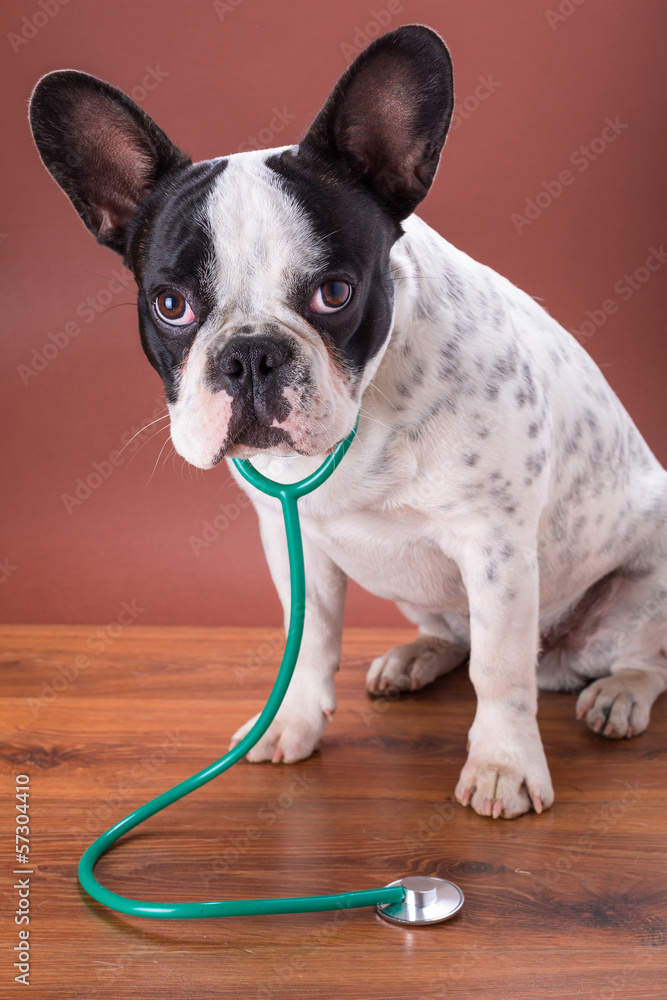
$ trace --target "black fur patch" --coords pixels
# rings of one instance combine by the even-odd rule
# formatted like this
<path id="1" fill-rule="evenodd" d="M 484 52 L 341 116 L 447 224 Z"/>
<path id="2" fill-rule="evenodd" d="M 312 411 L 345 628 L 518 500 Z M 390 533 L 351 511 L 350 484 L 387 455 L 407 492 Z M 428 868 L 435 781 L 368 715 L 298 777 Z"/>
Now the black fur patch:
<path id="1" fill-rule="evenodd" d="M 214 256 L 212 237 L 203 207 L 215 182 L 227 165 L 227 161 L 222 159 L 202 162 L 188 167 L 159 184 L 137 215 L 130 234 L 127 261 L 139 285 L 139 321 L 142 345 L 150 362 L 163 379 L 168 402 L 173 403 L 176 399 L 178 369 L 184 362 L 199 329 L 216 303 L 214 292 L 206 278 L 207 269 Z M 176 289 L 183 294 L 195 312 L 197 323 L 185 328 L 169 327 L 159 322 L 154 313 L 152 303 L 158 292 L 168 288 Z"/>
<path id="2" fill-rule="evenodd" d="M 354 377 L 362 373 L 370 360 L 384 344 L 389 332 L 393 310 L 394 290 L 389 265 L 389 254 L 394 243 L 402 234 L 402 230 L 362 187 L 318 166 L 312 159 L 286 152 L 267 158 L 266 165 L 280 176 L 285 191 L 297 201 L 307 215 L 321 245 L 325 247 L 326 266 L 320 274 L 307 280 L 296 278 L 292 287 L 290 305 L 320 333 L 345 371 Z M 315 313 L 309 309 L 310 299 L 319 285 L 330 278 L 341 278 L 353 284 L 354 290 L 349 304 L 338 312 L 330 314 Z"/>

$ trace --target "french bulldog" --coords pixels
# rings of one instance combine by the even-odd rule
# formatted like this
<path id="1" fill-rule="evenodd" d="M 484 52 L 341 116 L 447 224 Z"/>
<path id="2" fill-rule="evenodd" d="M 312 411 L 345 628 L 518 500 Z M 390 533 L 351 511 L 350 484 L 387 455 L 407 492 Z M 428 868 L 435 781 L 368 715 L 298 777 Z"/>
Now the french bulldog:
<path id="1" fill-rule="evenodd" d="M 478 703 L 455 798 L 484 816 L 509 818 L 550 807 L 555 796 L 536 718 L 538 688 L 580 691 L 575 712 L 597 733 L 616 738 L 638 735 L 648 726 L 651 705 L 667 684 L 667 476 L 599 369 L 579 343 L 529 295 L 451 245 L 413 213 L 432 185 L 454 105 L 451 58 L 442 39 L 427 27 L 410 24 L 378 38 L 349 65 L 299 144 L 192 162 L 131 99 L 108 83 L 74 70 L 56 71 L 40 79 L 31 98 L 30 121 L 41 159 L 99 242 L 120 254 L 136 278 L 143 350 L 164 383 L 174 448 L 198 469 L 212 469 L 224 459 L 251 458 L 258 470 L 286 483 L 309 475 L 359 420 L 357 438 L 331 480 L 300 502 L 307 580 L 305 632 L 294 676 L 277 718 L 248 756 L 251 761 L 297 762 L 314 752 L 334 712 L 347 578 L 394 602 L 418 629 L 418 638 L 373 660 L 366 681 L 371 696 L 421 688 L 467 660 Z M 288 615 L 289 571 L 279 504 L 246 484 L 229 464 L 254 503 L 272 576 Z"/>

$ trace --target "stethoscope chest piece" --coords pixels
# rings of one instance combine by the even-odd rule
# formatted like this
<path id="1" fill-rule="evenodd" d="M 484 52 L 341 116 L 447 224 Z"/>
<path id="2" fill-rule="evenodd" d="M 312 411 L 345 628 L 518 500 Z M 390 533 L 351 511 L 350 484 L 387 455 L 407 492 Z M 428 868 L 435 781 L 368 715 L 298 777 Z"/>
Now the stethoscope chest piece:
<path id="1" fill-rule="evenodd" d="M 441 922 L 448 919 L 460 910 L 464 901 L 464 895 L 460 888 L 450 881 L 434 877 L 418 876 L 409 876 L 391 883 L 388 887 L 399 886 L 404 887 L 405 893 L 403 901 L 376 905 L 377 912 L 384 918 L 395 923 L 407 925 L 423 925 Z"/>

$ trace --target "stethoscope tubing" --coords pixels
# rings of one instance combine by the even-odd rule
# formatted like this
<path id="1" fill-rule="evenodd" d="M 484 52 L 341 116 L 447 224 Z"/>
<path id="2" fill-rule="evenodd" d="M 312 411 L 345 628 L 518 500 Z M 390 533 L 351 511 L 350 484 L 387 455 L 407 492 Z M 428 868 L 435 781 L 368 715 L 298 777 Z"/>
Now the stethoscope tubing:
<path id="1" fill-rule="evenodd" d="M 406 893 L 401 885 L 317 896 L 215 901 L 171 902 L 144 901 L 123 896 L 101 885 L 94 875 L 95 864 L 120 838 L 150 818 L 217 777 L 246 755 L 267 730 L 278 711 L 287 691 L 296 665 L 304 629 L 306 593 L 303 548 L 297 501 L 329 478 L 351 445 L 356 433 L 355 429 L 338 445 L 315 472 L 297 483 L 281 484 L 263 475 L 247 460 L 234 460 L 236 467 L 252 486 L 281 501 L 288 547 L 291 589 L 289 626 L 281 665 L 266 704 L 250 731 L 225 755 L 191 777 L 172 787 L 129 814 L 107 830 L 88 847 L 80 859 L 78 874 L 81 885 L 90 896 L 111 909 L 130 915 L 162 919 L 183 919 L 277 914 L 345 909 L 400 902 Z"/>

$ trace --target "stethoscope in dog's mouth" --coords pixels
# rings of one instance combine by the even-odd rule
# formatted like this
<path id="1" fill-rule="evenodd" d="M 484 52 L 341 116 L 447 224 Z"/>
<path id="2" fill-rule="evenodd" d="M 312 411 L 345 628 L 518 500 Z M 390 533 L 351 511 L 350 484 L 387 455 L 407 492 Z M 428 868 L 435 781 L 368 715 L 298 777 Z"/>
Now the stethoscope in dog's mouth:
<path id="1" fill-rule="evenodd" d="M 396 923 L 414 925 L 436 923 L 447 919 L 460 910 L 464 900 L 462 891 L 451 882 L 436 877 L 408 876 L 381 888 L 307 897 L 288 897 L 242 900 L 167 903 L 136 900 L 119 895 L 101 885 L 94 876 L 93 869 L 100 857 L 125 834 L 170 805 L 204 785 L 228 769 L 245 755 L 259 740 L 271 724 L 286 694 L 296 663 L 303 634 L 306 596 L 303 551 L 297 500 L 313 491 L 331 476 L 351 445 L 357 430 L 357 426 L 337 445 L 315 472 L 295 484 L 281 484 L 264 476 L 247 460 L 234 459 L 235 466 L 249 483 L 267 495 L 279 499 L 282 505 L 289 555 L 291 594 L 289 627 L 281 665 L 265 707 L 247 735 L 219 760 L 153 799 L 112 826 L 86 849 L 79 863 L 79 881 L 88 894 L 107 907 L 126 914 L 163 919 L 222 917 L 309 912 L 375 906 L 380 915 Z"/>

